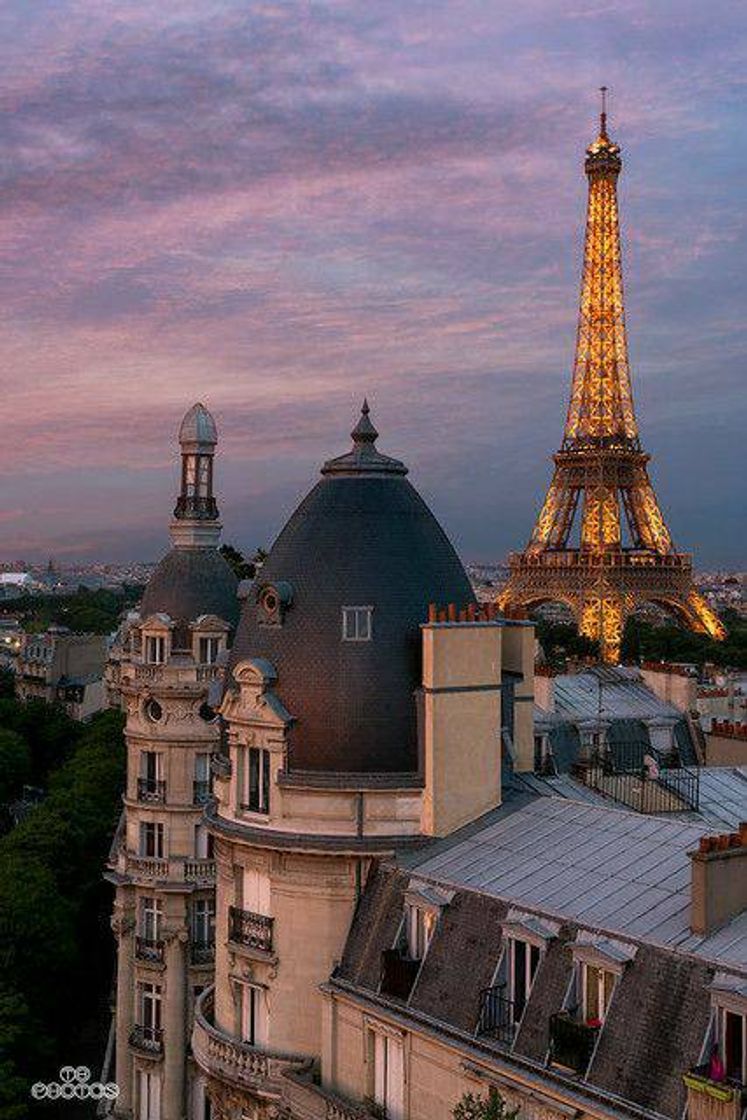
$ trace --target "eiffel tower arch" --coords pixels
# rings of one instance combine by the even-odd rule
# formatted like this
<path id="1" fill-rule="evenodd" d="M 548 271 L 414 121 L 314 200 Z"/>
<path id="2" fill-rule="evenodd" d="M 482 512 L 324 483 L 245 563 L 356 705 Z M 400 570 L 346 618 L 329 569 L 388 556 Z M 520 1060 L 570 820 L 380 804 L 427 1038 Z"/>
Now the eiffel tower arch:
<path id="1" fill-rule="evenodd" d="M 648 474 L 649 456 L 642 450 L 634 409 L 627 350 L 617 192 L 617 182 L 622 166 L 619 147 L 608 136 L 604 90 L 599 135 L 586 151 L 585 168 L 589 188 L 581 295 L 571 392 L 561 449 L 554 455 L 555 471 L 528 544 L 522 553 L 511 555 L 509 580 L 498 601 L 503 609 L 533 607 L 547 601 L 560 601 L 570 608 L 582 634 L 598 641 L 604 661 L 617 662 L 625 619 L 644 603 L 657 603 L 690 628 L 722 640 L 726 630 L 692 582 L 692 556 L 676 551 Z M 578 527 L 578 546 L 571 545 L 575 523 Z"/>

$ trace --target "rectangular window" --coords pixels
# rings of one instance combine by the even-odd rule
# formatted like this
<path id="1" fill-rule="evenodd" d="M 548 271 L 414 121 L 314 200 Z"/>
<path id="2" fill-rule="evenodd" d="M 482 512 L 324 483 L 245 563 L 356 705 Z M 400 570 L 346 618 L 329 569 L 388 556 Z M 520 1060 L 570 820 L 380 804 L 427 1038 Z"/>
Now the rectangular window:
<path id="1" fill-rule="evenodd" d="M 436 923 L 436 917 L 433 912 L 413 905 L 407 905 L 405 911 L 405 918 L 408 953 L 412 960 L 421 960 L 425 957 Z"/>
<path id="2" fill-rule="evenodd" d="M 747 1084 L 747 1016 L 723 1008 L 721 1012 L 721 1027 L 722 1055 L 727 1077 L 732 1078 L 743 1085 Z"/>
<path id="3" fill-rule="evenodd" d="M 240 984 L 239 991 L 240 1030 L 242 1041 L 254 1046 L 260 1046 L 267 1040 L 266 1023 L 265 994 L 262 988 L 248 984 Z"/>
<path id="4" fill-rule="evenodd" d="M 404 1049 L 402 1040 L 374 1031 L 369 1031 L 369 1060 L 371 1065 L 369 1087 L 370 1094 L 376 1103 L 384 1109 L 388 1120 L 404 1120 Z"/>
<path id="5" fill-rule="evenodd" d="M 139 936 L 149 942 L 156 942 L 161 938 L 162 904 L 160 900 L 154 897 L 140 897 L 139 914 Z"/>
<path id="6" fill-rule="evenodd" d="M 160 1079 L 158 1073 L 141 1070 L 139 1074 L 139 1093 L 138 1120 L 160 1120 L 161 1111 L 160 1106 L 161 1102 Z"/>
<path id="7" fill-rule="evenodd" d="M 138 983 L 138 1000 L 139 1024 L 148 1032 L 155 1034 L 160 1032 L 161 1026 L 161 991 L 160 986 L 150 983 Z"/>
<path id="8" fill-rule="evenodd" d="M 244 801 L 241 808 L 268 815 L 270 804 L 270 752 L 261 748 L 250 747 L 245 749 L 244 759 L 245 771 L 245 784 Z"/>
<path id="9" fill-rule="evenodd" d="M 583 1001 L 584 1017 L 587 1024 L 603 1024 L 615 984 L 615 974 L 598 966 L 585 963 L 583 967 Z"/>
<path id="10" fill-rule="evenodd" d="M 165 661 L 166 641 L 164 636 L 160 636 L 148 635 L 145 640 L 145 661 L 150 664 L 163 664 Z"/>
<path id="11" fill-rule="evenodd" d="M 203 823 L 195 826 L 195 857 L 198 859 L 214 859 L 214 838 Z"/>
<path id="12" fill-rule="evenodd" d="M 199 663 L 205 665 L 215 665 L 220 648 L 220 639 L 217 637 L 199 637 L 198 650 Z"/>
<path id="13" fill-rule="evenodd" d="M 210 768 L 212 755 L 207 752 L 200 752 L 195 755 L 194 762 L 193 797 L 193 803 L 197 805 L 205 804 L 209 800 L 211 792 L 211 772 Z"/>
<path id="14" fill-rule="evenodd" d="M 164 827 L 162 823 L 144 822 L 140 822 L 140 856 L 160 859 L 164 857 Z"/>
<path id="15" fill-rule="evenodd" d="M 265 916 L 271 916 L 270 903 L 270 881 L 268 875 L 254 868 L 243 867 L 241 878 L 241 906 L 246 911 Z"/>
<path id="16" fill-rule="evenodd" d="M 215 899 L 199 899 L 194 901 L 192 909 L 192 939 L 195 944 L 204 947 L 213 945 L 215 940 Z"/>
<path id="17" fill-rule="evenodd" d="M 540 948 L 535 945 L 513 938 L 509 938 L 509 997 L 512 1007 L 513 1023 L 519 1023 L 532 987 L 541 956 Z"/>
<path id="18" fill-rule="evenodd" d="M 140 776 L 145 780 L 155 783 L 163 779 L 163 754 L 160 752 L 148 751 L 140 751 Z"/>
<path id="19" fill-rule="evenodd" d="M 369 606 L 360 607 L 342 607 L 342 635 L 344 641 L 370 641 L 372 637 L 372 616 L 373 608 Z"/>

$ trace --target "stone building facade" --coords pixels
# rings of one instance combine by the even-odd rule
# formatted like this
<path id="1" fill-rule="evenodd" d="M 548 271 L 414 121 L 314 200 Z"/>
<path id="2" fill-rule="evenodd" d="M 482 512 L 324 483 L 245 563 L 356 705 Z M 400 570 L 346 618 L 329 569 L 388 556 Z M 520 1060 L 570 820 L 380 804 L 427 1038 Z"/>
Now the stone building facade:
<path id="1" fill-rule="evenodd" d="M 237 626 L 228 603 L 206 602 L 201 565 L 215 563 L 202 523 L 186 560 L 185 529 L 149 587 L 122 671 L 131 757 L 124 837 L 113 864 L 120 957 L 117 1020 L 118 1114 L 143 1120 L 447 1120 L 464 1094 L 499 1094 L 529 1120 L 741 1120 L 742 1087 L 747 1079 L 747 830 L 703 838 L 703 821 L 645 816 L 605 804 L 533 794 L 534 628 L 477 605 L 460 561 L 437 521 L 407 479 L 405 465 L 377 450 L 377 435 L 365 404 L 348 453 L 325 462 L 320 480 L 287 522 L 244 600 Z M 154 960 L 142 960 L 140 906 L 159 897 L 163 917 Z M 204 903 L 214 913 L 214 960 L 195 960 L 194 906 Z M 189 796 L 197 756 L 209 753 L 212 787 L 203 807 Z M 168 782 L 163 802 L 138 800 L 142 778 Z M 152 822 L 170 833 L 168 846 L 156 852 L 141 849 Z M 169 772 L 139 770 L 144 749 L 168 754 Z M 159 986 L 163 1009 L 154 1034 L 151 986 Z M 215 662 L 200 661 L 203 637 L 217 640 Z M 166 659 L 152 671 L 148 650 Z"/>
<path id="2" fill-rule="evenodd" d="M 115 1029 L 116 1076 L 119 1087 L 117 1114 L 159 1120 L 181 1120 L 193 1107 L 194 1085 L 188 1058 L 191 1015 L 195 997 L 213 979 L 215 865 L 211 840 L 203 821 L 203 809 L 211 794 L 210 760 L 220 748 L 220 727 L 210 694 L 222 677 L 238 612 L 235 576 L 218 552 L 220 526 L 212 486 L 216 431 L 211 415 L 198 404 L 185 415 L 179 434 L 182 462 L 182 486 L 171 529 L 173 548 L 158 565 L 147 587 L 138 616 L 131 617 L 116 651 L 117 689 L 126 716 L 127 776 L 122 822 L 112 852 L 107 878 L 116 886 L 112 926 L 117 942 L 117 987 Z"/>

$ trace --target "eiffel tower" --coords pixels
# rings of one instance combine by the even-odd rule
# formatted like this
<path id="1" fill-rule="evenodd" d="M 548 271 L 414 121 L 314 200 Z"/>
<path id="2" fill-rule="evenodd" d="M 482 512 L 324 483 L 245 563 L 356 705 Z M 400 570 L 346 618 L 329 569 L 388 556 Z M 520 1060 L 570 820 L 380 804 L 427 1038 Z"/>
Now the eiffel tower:
<path id="1" fill-rule="evenodd" d="M 620 149 L 607 135 L 606 87 L 602 87 L 602 106 L 599 135 L 586 150 L 585 171 L 589 185 L 584 261 L 572 388 L 561 449 L 554 456 L 554 474 L 527 548 L 510 558 L 510 578 L 499 600 L 502 609 L 530 608 L 552 600 L 565 603 L 573 613 L 581 633 L 599 642 L 602 659 L 617 662 L 625 618 L 644 602 L 655 602 L 675 615 L 691 629 L 721 639 L 726 635 L 722 624 L 692 583 L 692 556 L 676 551 L 646 470 L 650 456 L 642 450 L 634 410 L 627 350 L 616 181 L 622 168 Z M 571 536 L 580 505 L 578 538 Z M 623 520 L 628 538 L 623 539 Z"/>

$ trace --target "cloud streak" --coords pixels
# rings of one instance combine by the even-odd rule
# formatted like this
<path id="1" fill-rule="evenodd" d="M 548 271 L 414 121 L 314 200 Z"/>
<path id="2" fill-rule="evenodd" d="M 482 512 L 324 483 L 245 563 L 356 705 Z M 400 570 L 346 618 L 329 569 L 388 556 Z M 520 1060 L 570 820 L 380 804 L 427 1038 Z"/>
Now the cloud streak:
<path id="1" fill-rule="evenodd" d="M 638 412 L 677 539 L 695 545 L 704 563 L 736 563 L 745 540 L 718 531 L 740 511 L 739 460 L 743 415 L 745 249 L 743 125 L 745 20 L 737 5 L 718 0 L 704 14 L 695 2 L 598 4 L 537 0 L 518 5 L 380 0 L 365 7 L 350 0 L 251 4 L 178 0 L 158 11 L 132 0 L 115 6 L 80 0 L 35 5 L 9 0 L 0 17 L 0 238 L 0 358 L 10 437 L 0 443 L 5 508 L 23 515 L 0 518 L 1 554 L 153 555 L 163 540 L 171 499 L 174 430 L 185 407 L 203 396 L 218 416 L 222 434 L 220 477 L 226 532 L 247 548 L 270 540 L 326 456 L 343 449 L 359 396 L 370 393 L 387 447 L 410 461 L 414 477 L 467 555 L 498 556 L 525 540 L 548 477 L 546 459 L 559 441 L 573 345 L 584 198 L 581 155 L 593 129 L 594 90 L 603 80 L 613 87 L 613 123 L 626 160 L 622 188 L 629 320 Z M 698 480 L 685 448 L 698 445 Z M 696 496 L 705 486 L 712 497 L 707 510 Z"/>

